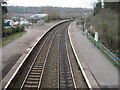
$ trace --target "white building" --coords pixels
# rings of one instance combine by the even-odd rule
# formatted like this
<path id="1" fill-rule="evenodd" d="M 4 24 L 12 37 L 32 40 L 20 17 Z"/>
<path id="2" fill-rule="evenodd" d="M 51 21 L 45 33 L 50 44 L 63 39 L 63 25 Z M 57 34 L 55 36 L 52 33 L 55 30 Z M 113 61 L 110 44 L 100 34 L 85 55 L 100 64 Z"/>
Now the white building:
<path id="1" fill-rule="evenodd" d="M 49 15 L 45 14 L 34 14 L 29 17 L 31 18 L 38 19 L 47 17 Z"/>

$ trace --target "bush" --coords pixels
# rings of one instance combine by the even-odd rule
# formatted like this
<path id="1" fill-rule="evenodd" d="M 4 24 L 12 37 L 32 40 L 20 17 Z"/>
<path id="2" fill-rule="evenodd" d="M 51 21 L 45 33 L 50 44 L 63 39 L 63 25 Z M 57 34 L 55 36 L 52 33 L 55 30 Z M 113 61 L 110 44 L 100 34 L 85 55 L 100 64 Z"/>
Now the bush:
<path id="1" fill-rule="evenodd" d="M 2 37 L 7 37 L 7 36 L 18 32 L 25 31 L 25 29 L 23 25 L 19 26 L 17 26 L 8 28 L 4 28 L 3 32 L 2 33 Z"/>
<path id="2" fill-rule="evenodd" d="M 2 33 L 2 37 L 7 37 L 7 35 L 6 31 L 3 31 Z"/>
<path id="3" fill-rule="evenodd" d="M 13 29 L 11 28 L 6 28 L 5 30 L 4 28 L 3 34 L 4 32 L 3 37 L 5 34 L 5 36 L 9 35 L 13 33 Z"/>
<path id="4" fill-rule="evenodd" d="M 25 29 L 23 25 L 19 26 L 21 31 L 25 31 Z"/>
<path id="5" fill-rule="evenodd" d="M 102 9 L 101 12 L 94 16 L 89 17 L 90 19 L 91 20 L 87 22 L 88 28 L 90 23 L 90 25 L 92 25 L 94 30 L 98 32 L 101 36 L 99 37 L 101 37 L 100 42 L 106 47 L 110 50 L 117 53 L 118 38 L 118 13 L 115 12 L 109 9 Z"/>
<path id="6" fill-rule="evenodd" d="M 20 32 L 20 27 L 19 26 L 15 26 L 15 30 L 16 32 Z"/>

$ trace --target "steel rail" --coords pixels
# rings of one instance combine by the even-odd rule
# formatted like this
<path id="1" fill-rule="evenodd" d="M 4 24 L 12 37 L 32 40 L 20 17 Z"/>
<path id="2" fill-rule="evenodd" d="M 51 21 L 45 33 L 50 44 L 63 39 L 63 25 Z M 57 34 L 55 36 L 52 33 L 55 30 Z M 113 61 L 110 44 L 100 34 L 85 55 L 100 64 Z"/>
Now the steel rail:
<path id="1" fill-rule="evenodd" d="M 72 69 L 69 58 L 67 50 L 66 41 L 66 36 L 67 26 L 64 31 L 63 29 L 60 40 L 60 45 L 61 43 L 65 45 L 61 46 L 59 46 L 59 50 L 60 54 L 58 63 L 59 63 L 58 67 L 59 66 L 58 70 L 59 68 L 58 72 L 59 76 L 58 74 L 59 78 L 58 76 L 59 80 L 58 78 L 59 81 L 58 82 L 59 86 L 58 84 L 60 90 L 61 86 L 63 89 L 63 87 L 67 89 L 68 88 L 76 88 L 76 86 L 73 74 Z M 64 61 L 62 57 L 64 57 L 64 55 L 62 55 L 62 52 L 65 52 L 66 56 L 65 56 Z M 69 80 L 73 82 L 69 82 L 68 80 L 68 76 L 67 76 L 69 73 L 70 72 Z M 65 51 L 62 51 L 63 48 Z M 62 68 L 62 64 L 64 64 L 63 66 Z M 66 71 L 64 70 L 62 69 L 66 69 Z M 61 74 L 62 72 L 62 76 Z M 61 83 L 62 82 L 64 83 Z"/>
<path id="2" fill-rule="evenodd" d="M 68 33 L 68 29 L 67 28 L 65 38 L 66 42 L 65 43 L 67 54 L 69 64 L 72 76 L 75 89 L 76 90 L 77 90 L 77 88 L 74 76 L 71 63 L 68 51 L 68 46 L 67 39 L 68 41 L 67 37 Z"/>
<path id="3" fill-rule="evenodd" d="M 45 69 L 46 62 L 48 57 L 48 55 L 50 51 L 51 46 L 54 38 L 58 30 L 57 29 L 53 35 L 51 42 L 48 49 L 47 55 L 45 60 L 44 69 Z M 39 83 L 38 90 L 39 90 L 41 83 L 42 77 L 44 73 L 44 70 L 43 70 L 41 78 Z"/>
<path id="4" fill-rule="evenodd" d="M 46 41 L 50 39 L 51 36 L 52 38 L 52 33 L 54 34 L 54 32 L 53 32 L 50 33 L 51 35 L 47 37 L 45 41 L 43 43 L 36 56 L 27 74 L 21 87 L 20 90 L 22 90 L 25 83 L 29 75 L 31 70 L 32 70 L 32 68 L 36 61 L 42 49 L 46 43 Z M 49 51 L 48 49 L 45 59 L 45 62 L 44 63 L 42 72 L 40 77 L 41 77 L 42 77 L 45 65 L 46 61 Z M 39 81 L 40 81 L 38 85 L 38 89 L 39 89 L 41 80 L 41 78 L 40 79 Z M 51 44 L 49 47 L 50 49 Z M 56 30 L 56 32 L 57 32 L 57 31 Z M 51 43 L 52 43 L 52 42 L 51 41 Z"/>

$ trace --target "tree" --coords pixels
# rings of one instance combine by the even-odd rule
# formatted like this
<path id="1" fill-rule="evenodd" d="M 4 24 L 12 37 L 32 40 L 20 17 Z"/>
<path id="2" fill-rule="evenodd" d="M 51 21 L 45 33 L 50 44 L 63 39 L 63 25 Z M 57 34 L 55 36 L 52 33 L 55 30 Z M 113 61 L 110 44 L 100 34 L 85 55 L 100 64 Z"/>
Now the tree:
<path id="1" fill-rule="evenodd" d="M 44 8 L 48 15 L 48 19 L 51 20 L 55 20 L 60 19 L 60 15 L 59 12 L 52 7 L 48 6 L 44 7 Z"/>
<path id="2" fill-rule="evenodd" d="M 104 2 L 104 8 L 108 8 L 118 12 L 119 2 Z"/>
<path id="3" fill-rule="evenodd" d="M 96 6 L 94 7 L 94 11 L 93 15 L 94 15 L 98 14 L 101 10 L 102 9 L 102 5 L 101 0 L 99 0 L 97 4 L 96 2 Z"/>

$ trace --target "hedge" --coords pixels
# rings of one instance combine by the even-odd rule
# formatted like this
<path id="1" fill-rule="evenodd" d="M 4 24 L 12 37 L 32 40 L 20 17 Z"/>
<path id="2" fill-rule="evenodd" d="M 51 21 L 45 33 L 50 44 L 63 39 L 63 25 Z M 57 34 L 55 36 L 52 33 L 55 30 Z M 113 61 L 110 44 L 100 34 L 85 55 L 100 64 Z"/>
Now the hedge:
<path id="1" fill-rule="evenodd" d="M 19 32 L 25 31 L 25 29 L 23 25 L 19 25 L 19 26 L 10 27 L 8 28 L 4 28 L 4 30 L 2 32 L 2 37 L 6 37 L 12 34 Z"/>

